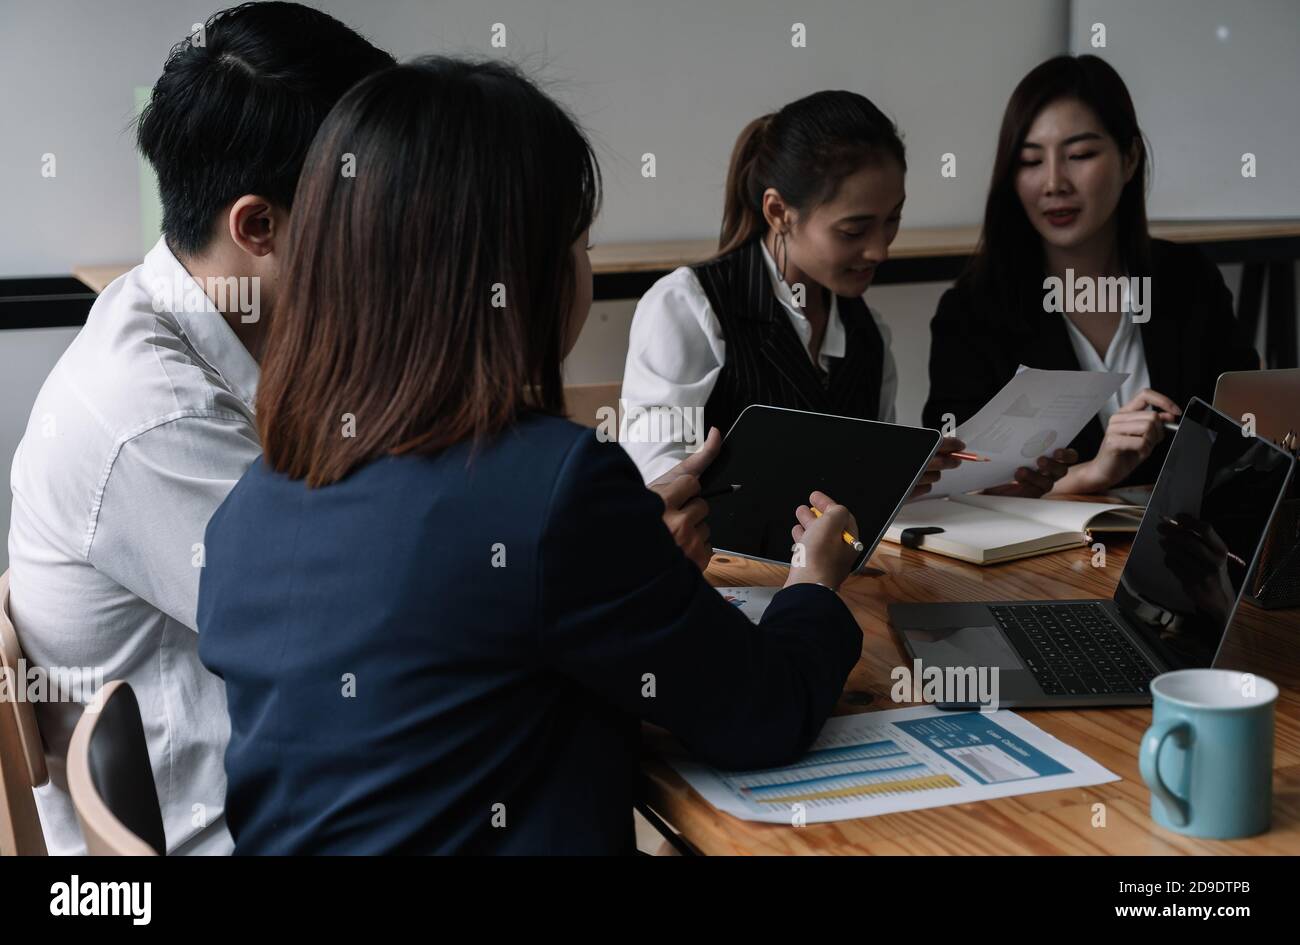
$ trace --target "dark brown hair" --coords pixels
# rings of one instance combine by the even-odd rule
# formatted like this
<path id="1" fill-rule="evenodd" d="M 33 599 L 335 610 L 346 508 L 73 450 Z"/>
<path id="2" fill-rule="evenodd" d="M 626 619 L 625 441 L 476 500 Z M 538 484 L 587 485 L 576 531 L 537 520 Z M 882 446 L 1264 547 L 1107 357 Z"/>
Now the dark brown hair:
<path id="1" fill-rule="evenodd" d="M 572 244 L 589 226 L 599 206 L 600 174 L 587 138 L 564 110 L 510 65 L 430 56 L 372 75 L 346 94 L 325 121 L 306 159 L 291 217 L 285 275 L 272 321 L 257 403 L 258 424 L 268 465 L 315 487 L 337 481 L 361 465 L 387 454 L 433 453 L 469 438 L 475 442 L 501 432 L 529 411 L 563 414 L 561 364 L 575 290 Z M 353 417 L 354 435 L 344 436 L 346 415 Z"/>
<path id="2" fill-rule="evenodd" d="M 768 187 L 775 188 L 787 204 L 801 213 L 834 198 L 843 179 L 868 164 L 892 157 L 906 171 L 905 149 L 894 123 L 864 96 L 850 91 L 832 90 L 815 93 L 750 122 L 740 134 L 733 149 L 728 172 L 718 255 L 725 255 L 768 229 L 762 210 L 762 196 Z"/>
<path id="3" fill-rule="evenodd" d="M 1105 61 L 1093 55 L 1061 56 L 1047 60 L 1029 72 L 1014 89 L 1003 116 L 979 246 L 960 282 L 981 300 L 980 306 L 989 320 L 1011 329 L 1023 329 L 1027 310 L 1041 310 L 1045 260 L 1041 237 L 1027 217 L 1015 187 L 1021 150 L 1030 128 L 1042 110 L 1058 100 L 1077 100 L 1091 109 L 1124 156 L 1136 145 L 1139 159 L 1134 174 L 1122 190 L 1116 213 L 1119 255 L 1130 276 L 1150 275 L 1150 242 L 1145 204 L 1148 153 L 1130 94 L 1118 73 Z"/>

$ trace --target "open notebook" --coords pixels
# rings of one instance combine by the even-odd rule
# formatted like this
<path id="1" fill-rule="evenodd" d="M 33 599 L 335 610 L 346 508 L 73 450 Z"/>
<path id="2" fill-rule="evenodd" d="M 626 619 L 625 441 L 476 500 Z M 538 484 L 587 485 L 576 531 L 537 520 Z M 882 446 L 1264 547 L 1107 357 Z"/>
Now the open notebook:
<path id="1" fill-rule="evenodd" d="M 1095 533 L 1136 533 L 1144 511 L 1137 506 L 1045 499 L 1033 499 L 970 494 L 906 504 L 884 535 L 885 540 L 899 544 L 902 531 L 906 528 L 936 526 L 945 529 L 942 533 L 923 535 L 919 548 L 981 565 L 990 564 L 1087 545 Z"/>

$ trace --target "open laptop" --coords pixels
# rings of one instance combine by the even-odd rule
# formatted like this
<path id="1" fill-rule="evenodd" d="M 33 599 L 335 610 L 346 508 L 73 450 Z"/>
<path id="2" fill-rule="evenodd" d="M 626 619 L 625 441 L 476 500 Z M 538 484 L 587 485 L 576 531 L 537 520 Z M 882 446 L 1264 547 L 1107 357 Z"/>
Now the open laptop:
<path id="1" fill-rule="evenodd" d="M 1300 437 L 1300 368 L 1226 372 L 1218 378 L 1214 399 L 1214 408 L 1241 423 L 1251 416 L 1257 435 L 1282 444 L 1289 435 L 1294 452 L 1296 439 Z M 1244 592 L 1247 599 L 1268 609 L 1300 606 L 1300 496 L 1294 483 L 1275 516 L 1254 574 Z"/>
<path id="2" fill-rule="evenodd" d="M 1255 432 L 1262 437 L 1279 443 L 1288 432 L 1300 437 L 1300 368 L 1229 372 L 1219 375 L 1214 396 L 1213 407 L 1241 424 L 1248 413 L 1255 418 Z"/>
<path id="3" fill-rule="evenodd" d="M 925 667 L 963 669 L 998 666 L 998 706 L 1050 707 L 1148 704 L 1150 679 L 1169 670 L 1213 665 L 1270 522 L 1292 476 L 1295 459 L 1262 437 L 1244 435 L 1239 425 L 1196 398 L 1187 405 L 1111 600 L 1091 600 L 889 605 L 890 622 L 910 657 Z M 972 708 L 974 703 L 940 703 L 942 708 Z"/>

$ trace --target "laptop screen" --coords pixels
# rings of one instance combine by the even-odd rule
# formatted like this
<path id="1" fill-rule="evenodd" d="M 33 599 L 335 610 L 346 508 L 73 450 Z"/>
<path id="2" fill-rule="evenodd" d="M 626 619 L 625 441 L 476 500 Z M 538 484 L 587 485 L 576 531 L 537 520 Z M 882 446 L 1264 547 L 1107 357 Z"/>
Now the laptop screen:
<path id="1" fill-rule="evenodd" d="M 1210 666 L 1228 629 L 1245 582 L 1295 463 L 1288 454 L 1256 436 L 1245 436 L 1238 425 L 1196 398 L 1185 409 L 1113 598 L 1118 607 L 1149 644 L 1173 669 Z"/>

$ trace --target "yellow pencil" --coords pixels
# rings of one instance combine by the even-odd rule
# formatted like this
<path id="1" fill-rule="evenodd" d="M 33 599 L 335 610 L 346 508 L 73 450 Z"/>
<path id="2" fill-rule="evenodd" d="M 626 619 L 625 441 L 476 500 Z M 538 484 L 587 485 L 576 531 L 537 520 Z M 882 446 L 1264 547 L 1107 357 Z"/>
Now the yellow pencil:
<path id="1" fill-rule="evenodd" d="M 862 552 L 864 547 L 860 540 L 854 537 L 849 531 L 845 530 L 841 533 L 844 541 L 848 544 L 853 547 L 855 551 Z M 824 514 L 816 507 L 811 505 L 811 510 L 816 517 L 820 518 Z"/>

